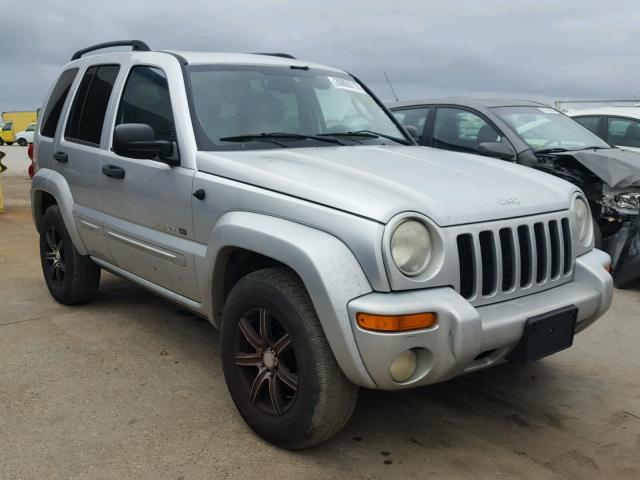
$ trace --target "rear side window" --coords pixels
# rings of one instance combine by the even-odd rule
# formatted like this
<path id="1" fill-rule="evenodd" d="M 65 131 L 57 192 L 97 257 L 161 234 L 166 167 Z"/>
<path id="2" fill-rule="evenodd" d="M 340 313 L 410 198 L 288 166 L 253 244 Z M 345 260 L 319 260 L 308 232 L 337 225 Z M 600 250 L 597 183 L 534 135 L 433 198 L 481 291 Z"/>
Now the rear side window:
<path id="1" fill-rule="evenodd" d="M 598 135 L 598 129 L 600 117 L 596 116 L 584 116 L 575 118 L 573 119 L 594 133 Z"/>
<path id="2" fill-rule="evenodd" d="M 176 141 L 176 137 L 167 79 L 163 71 L 158 68 L 145 66 L 137 66 L 132 68 L 124 88 L 116 119 L 116 125 L 128 123 L 140 123 L 147 124 L 152 127 L 158 140 Z"/>
<path id="3" fill-rule="evenodd" d="M 41 135 L 47 137 L 53 138 L 54 137 L 63 106 L 68 95 L 71 86 L 78 72 L 77 67 L 63 72 L 59 78 L 49 98 L 43 118 L 42 124 Z"/>
<path id="4" fill-rule="evenodd" d="M 69 140 L 92 145 L 99 145 L 106 112 L 110 97 L 119 69 L 118 65 L 103 65 L 89 67 L 84 75 L 77 92 L 70 113 L 65 132 L 65 138 Z"/>

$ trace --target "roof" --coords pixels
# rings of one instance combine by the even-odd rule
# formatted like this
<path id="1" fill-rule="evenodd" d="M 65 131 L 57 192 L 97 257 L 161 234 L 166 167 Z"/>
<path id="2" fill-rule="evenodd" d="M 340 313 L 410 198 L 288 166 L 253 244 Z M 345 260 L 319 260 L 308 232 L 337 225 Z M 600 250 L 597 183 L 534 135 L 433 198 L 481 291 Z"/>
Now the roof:
<path id="1" fill-rule="evenodd" d="M 439 104 L 449 104 L 465 106 L 476 108 L 482 107 L 487 108 L 510 106 L 547 106 L 542 103 L 528 100 L 504 98 L 485 98 L 463 97 L 445 97 L 441 98 L 405 101 L 388 103 L 387 107 L 392 109 L 395 108 L 424 105 Z"/>
<path id="2" fill-rule="evenodd" d="M 568 111 L 567 115 L 571 116 L 600 115 L 621 116 L 640 119 L 640 107 L 630 107 L 626 106 L 622 107 L 616 106 L 606 106 L 604 107 L 600 107 L 587 109 L 573 110 Z"/>

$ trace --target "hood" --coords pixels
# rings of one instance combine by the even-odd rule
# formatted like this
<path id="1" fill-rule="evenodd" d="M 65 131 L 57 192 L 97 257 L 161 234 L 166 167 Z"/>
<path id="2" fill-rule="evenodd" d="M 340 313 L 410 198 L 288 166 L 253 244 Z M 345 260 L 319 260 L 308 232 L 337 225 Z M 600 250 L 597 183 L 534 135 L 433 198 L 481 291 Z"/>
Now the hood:
<path id="1" fill-rule="evenodd" d="M 601 150 L 590 150 L 556 153 L 557 157 L 571 156 L 596 175 L 609 186 L 613 188 L 624 188 L 632 186 L 640 187 L 640 153 L 612 148 Z"/>
<path id="2" fill-rule="evenodd" d="M 321 204 L 385 223 L 398 213 L 405 211 L 417 211 L 429 217 L 440 226 L 447 226 L 536 214 L 569 208 L 571 195 L 576 191 L 576 187 L 556 177 L 525 167 L 494 159 L 424 147 L 400 146 L 352 146 L 219 152 L 198 152 L 197 163 L 199 171 L 221 176 Z"/>

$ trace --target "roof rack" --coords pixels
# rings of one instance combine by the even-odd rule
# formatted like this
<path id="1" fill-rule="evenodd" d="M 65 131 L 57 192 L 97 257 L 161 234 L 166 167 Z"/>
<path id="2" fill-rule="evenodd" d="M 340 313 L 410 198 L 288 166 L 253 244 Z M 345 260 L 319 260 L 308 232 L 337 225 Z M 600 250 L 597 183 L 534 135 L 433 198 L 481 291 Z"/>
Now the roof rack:
<path id="1" fill-rule="evenodd" d="M 131 46 L 133 51 L 152 51 L 146 43 L 139 40 L 122 40 L 120 41 L 114 41 L 97 44 L 77 51 L 73 55 L 71 59 L 72 61 L 81 58 L 83 55 L 92 51 L 108 48 L 122 46 Z"/>
<path id="2" fill-rule="evenodd" d="M 260 55 L 273 56 L 290 59 L 297 59 L 294 56 L 286 53 L 269 53 L 257 52 L 253 54 Z"/>

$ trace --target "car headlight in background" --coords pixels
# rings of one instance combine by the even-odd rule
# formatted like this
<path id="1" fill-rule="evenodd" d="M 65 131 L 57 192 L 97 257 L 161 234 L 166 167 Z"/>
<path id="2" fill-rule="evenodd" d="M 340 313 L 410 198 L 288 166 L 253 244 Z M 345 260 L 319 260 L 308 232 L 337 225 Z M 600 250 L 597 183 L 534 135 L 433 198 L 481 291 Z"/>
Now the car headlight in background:
<path id="1" fill-rule="evenodd" d="M 616 206 L 619 208 L 632 211 L 631 213 L 639 214 L 640 210 L 640 193 L 626 193 L 615 196 Z"/>
<path id="2" fill-rule="evenodd" d="M 574 208 L 574 212 L 579 238 L 582 243 L 587 247 L 591 245 L 593 238 L 593 222 L 588 204 L 581 196 L 575 199 Z"/>
<path id="3" fill-rule="evenodd" d="M 413 219 L 407 219 L 398 224 L 391 237 L 390 247 L 393 261 L 396 266 L 404 275 L 411 276 L 419 275 L 425 271 L 430 262 L 433 248 L 431 235 L 427 227 L 420 221 Z"/>

